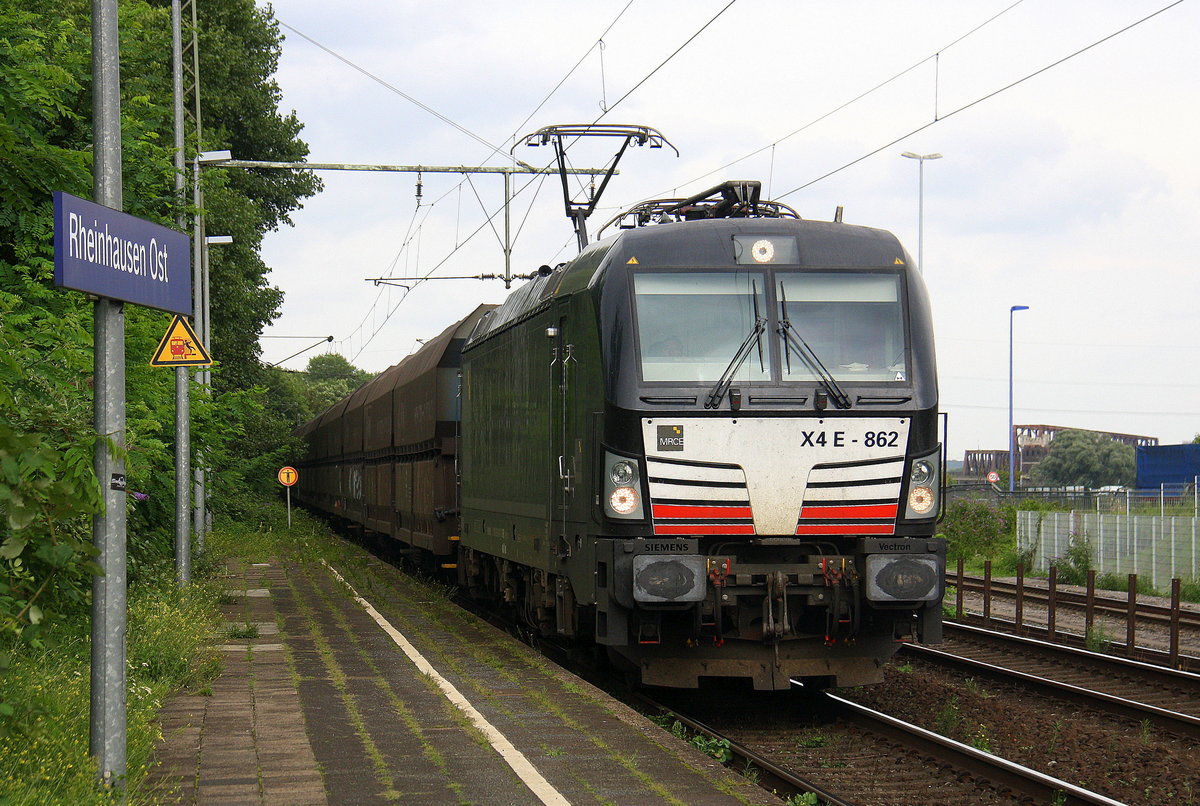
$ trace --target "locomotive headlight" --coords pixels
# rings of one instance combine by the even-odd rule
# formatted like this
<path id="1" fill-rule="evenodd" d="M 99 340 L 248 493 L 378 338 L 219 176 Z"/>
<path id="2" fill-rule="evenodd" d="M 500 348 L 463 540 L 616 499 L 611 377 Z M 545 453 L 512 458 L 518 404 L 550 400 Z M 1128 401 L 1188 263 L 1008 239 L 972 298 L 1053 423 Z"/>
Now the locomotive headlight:
<path id="1" fill-rule="evenodd" d="M 638 493 L 634 488 L 627 486 L 621 486 L 612 491 L 609 497 L 609 507 L 616 513 L 620 515 L 628 515 L 634 512 L 639 506 L 639 497 Z"/>
<path id="2" fill-rule="evenodd" d="M 935 502 L 935 496 L 933 490 L 927 486 L 917 486 L 910 489 L 908 501 L 908 507 L 911 512 L 919 516 L 925 515 L 932 510 Z"/>
<path id="3" fill-rule="evenodd" d="M 773 242 L 766 239 L 761 239 L 754 242 L 751 247 L 751 255 L 754 261 L 758 263 L 768 263 L 772 262 L 775 256 L 775 247 Z"/>
<path id="4" fill-rule="evenodd" d="M 931 518 L 937 512 L 939 501 L 940 451 L 914 458 L 911 462 L 908 475 L 908 491 L 906 505 L 906 518 L 913 519 Z"/>
<path id="5" fill-rule="evenodd" d="M 603 484 L 603 498 L 597 497 L 596 505 L 605 500 L 604 513 L 607 517 L 629 520 L 641 520 L 645 518 L 645 513 L 641 499 L 641 486 L 639 482 L 641 473 L 639 460 L 606 451 L 601 469 Z"/>
<path id="6" fill-rule="evenodd" d="M 914 556 L 902 555 L 873 554 L 866 557 L 867 599 L 874 601 L 933 601 L 938 597 L 941 572 L 938 557 L 923 555 Z"/>
<path id="7" fill-rule="evenodd" d="M 622 486 L 626 486 L 630 485 L 637 480 L 637 470 L 629 461 L 618 461 L 610 467 L 610 478 L 615 485 Z"/>

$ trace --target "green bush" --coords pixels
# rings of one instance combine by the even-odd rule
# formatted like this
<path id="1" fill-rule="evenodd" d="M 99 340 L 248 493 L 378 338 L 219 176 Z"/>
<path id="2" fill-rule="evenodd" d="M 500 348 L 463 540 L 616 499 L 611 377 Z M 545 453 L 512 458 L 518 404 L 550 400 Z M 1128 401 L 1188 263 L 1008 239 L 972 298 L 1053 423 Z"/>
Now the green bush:
<path id="1" fill-rule="evenodd" d="M 53 804 L 95 804 L 120 802 L 119 793 L 105 792 L 97 788 L 97 762 L 88 754 L 90 703 L 90 648 L 88 619 L 77 618 L 58 622 L 49 629 L 42 647 L 21 643 L 10 654 L 4 680 L 6 709 L 0 710 L 0 802 L 7 806 Z M 209 645 L 217 625 L 214 616 L 220 586 L 211 582 L 179 590 L 170 567 L 160 567 L 129 589 L 127 659 L 127 786 L 132 802 L 149 802 L 150 795 L 137 790 L 152 761 L 152 752 L 160 734 L 156 724 L 159 710 L 169 694 L 182 687 L 202 685 L 216 677 L 220 660 Z"/>
<path id="2" fill-rule="evenodd" d="M 1072 534 L 1065 556 L 1057 563 L 1058 575 L 1058 581 L 1062 584 L 1082 586 L 1087 584 L 1088 575 L 1094 566 L 1091 543 L 1086 535 L 1076 535 Z"/>
<path id="3" fill-rule="evenodd" d="M 1105 573 L 1097 576 L 1097 587 L 1104 590 L 1123 592 L 1128 592 L 1128 578 L 1126 574 Z M 1157 591 L 1152 587 L 1151 578 L 1147 575 L 1140 575 L 1137 581 L 1138 593 L 1142 595 L 1158 595 Z"/>
<path id="4" fill-rule="evenodd" d="M 948 540 L 947 551 L 948 559 L 955 560 L 959 558 L 970 561 L 976 557 L 993 560 L 1002 554 L 1007 546 L 1015 544 L 1015 511 L 1010 507 L 997 507 L 985 501 L 976 499 L 966 499 L 953 502 L 947 507 L 941 526 L 943 536 Z"/>

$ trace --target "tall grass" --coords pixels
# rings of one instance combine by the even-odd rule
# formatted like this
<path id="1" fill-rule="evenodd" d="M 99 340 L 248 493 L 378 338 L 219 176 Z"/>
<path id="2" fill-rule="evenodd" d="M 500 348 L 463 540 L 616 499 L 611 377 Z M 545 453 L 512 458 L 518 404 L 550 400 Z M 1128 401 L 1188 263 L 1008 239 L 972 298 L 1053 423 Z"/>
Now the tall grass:
<path id="1" fill-rule="evenodd" d="M 5 702 L 13 713 L 0 715 L 0 804 L 7 806 L 21 804 L 99 804 L 120 801 L 119 793 L 104 790 L 97 786 L 97 761 L 88 754 L 89 736 L 90 641 L 88 620 L 58 624 L 41 647 L 11 647 L 9 668 L 0 673 Z M 201 581 L 184 591 L 176 586 L 171 566 L 144 569 L 141 580 L 129 589 L 127 643 L 127 773 L 125 783 L 130 803 L 152 803 L 152 795 L 141 790 L 160 733 L 156 721 L 159 708 L 174 690 L 211 681 L 219 671 L 219 657 L 209 645 L 217 627 L 216 608 L 220 588 L 214 583 Z"/>

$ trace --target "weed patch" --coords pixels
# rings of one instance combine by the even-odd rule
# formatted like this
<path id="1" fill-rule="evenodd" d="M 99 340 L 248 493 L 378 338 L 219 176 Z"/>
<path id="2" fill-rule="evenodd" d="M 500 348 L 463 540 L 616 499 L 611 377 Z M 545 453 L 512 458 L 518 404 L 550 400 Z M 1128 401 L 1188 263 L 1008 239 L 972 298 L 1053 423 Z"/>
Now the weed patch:
<path id="1" fill-rule="evenodd" d="M 5 701 L 11 712 L 0 714 L 0 800 L 6 805 L 52 803 L 95 804 L 120 802 L 117 794 L 97 788 L 97 761 L 88 754 L 90 702 L 90 639 L 87 619 L 56 624 L 41 647 L 18 647 L 9 652 L 10 666 L 4 673 Z M 156 724 L 158 710 L 174 690 L 207 686 L 217 676 L 220 660 L 209 644 L 213 635 L 218 587 L 201 581 L 184 590 L 177 588 L 171 566 L 143 570 L 139 582 L 129 588 L 127 646 L 127 774 L 125 783 L 130 803 L 150 802 L 152 796 L 140 788 L 152 763 L 153 748 L 159 736 Z"/>

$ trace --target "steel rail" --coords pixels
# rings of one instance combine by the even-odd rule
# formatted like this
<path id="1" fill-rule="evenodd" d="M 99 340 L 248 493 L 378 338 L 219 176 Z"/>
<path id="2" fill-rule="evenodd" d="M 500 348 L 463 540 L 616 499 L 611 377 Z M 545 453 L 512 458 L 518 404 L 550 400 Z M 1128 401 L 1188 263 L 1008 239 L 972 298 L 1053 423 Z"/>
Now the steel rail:
<path id="1" fill-rule="evenodd" d="M 1149 665 L 1170 669 L 1177 669 L 1192 673 L 1196 670 L 1200 670 L 1200 656 L 1180 654 L 1174 659 L 1168 651 L 1140 645 L 1129 650 L 1123 641 L 1110 640 L 1106 643 L 1114 653 L 1131 653 Z M 990 623 L 993 627 L 998 626 L 1004 629 L 1048 637 L 1048 628 L 1027 622 L 1018 625 L 1013 621 L 991 616 Z M 1053 645 L 1081 649 L 1087 645 L 1087 637 L 1056 628 Z M 978 628 L 974 625 L 963 622 L 944 620 L 943 629 Z M 982 615 L 964 613 L 964 618 L 970 618 L 977 621 L 983 621 Z"/>
<path id="2" fill-rule="evenodd" d="M 1015 681 L 1025 688 L 1039 691 L 1044 695 L 1056 697 L 1089 707 L 1098 708 L 1138 722 L 1145 720 L 1166 731 L 1193 740 L 1200 740 L 1200 718 L 1098 691 L 928 647 L 914 644 L 904 644 L 902 651 L 932 660 L 943 665 L 956 667 L 1006 680 Z"/>
<path id="3" fill-rule="evenodd" d="M 628 696 L 649 709 L 655 709 L 668 715 L 696 733 L 726 742 L 734 760 L 726 765 L 730 766 L 739 761 L 744 765 L 751 765 L 759 772 L 758 785 L 785 799 L 791 796 L 812 792 L 824 803 L 834 806 L 857 806 L 853 802 L 847 801 L 810 780 L 801 777 L 725 736 L 717 730 L 661 704 L 644 694 L 634 693 Z"/>
<path id="4" fill-rule="evenodd" d="M 1165 687 L 1194 686 L 1200 691 L 1200 674 L 1194 672 L 1109 654 L 1100 653 L 1077 647 L 989 629 L 964 623 L 947 621 L 943 626 L 948 632 L 960 632 L 966 635 L 985 638 L 989 641 L 1036 649 L 1067 656 L 1131 673 Z"/>
<path id="5" fill-rule="evenodd" d="M 1136 604 L 1136 616 L 1152 621 L 1170 622 L 1173 610 L 1168 606 L 1138 600 Z M 1093 598 L 1094 610 L 1124 616 L 1128 613 L 1128 599 L 1097 594 Z M 1087 594 L 1058 588 L 1055 592 L 1056 604 L 1087 608 L 1088 600 Z M 1041 604 L 1050 600 L 1048 588 L 1025 585 L 1023 596 L 1027 601 L 1033 600 Z M 1016 596 L 1017 587 L 1016 583 L 994 579 L 990 581 L 991 592 L 1008 596 Z M 1200 612 L 1180 607 L 1179 614 L 1180 624 L 1200 629 Z M 982 577 L 964 576 L 962 589 L 981 594 L 985 589 L 985 581 Z M 957 575 L 947 575 L 946 585 L 957 585 Z"/>
<path id="6" fill-rule="evenodd" d="M 971 747 L 836 696 L 826 693 L 825 697 L 837 706 L 845 719 L 875 733 L 886 736 L 904 746 L 940 759 L 947 760 L 957 768 L 966 770 L 994 784 L 1031 798 L 1040 803 L 1053 803 L 1069 806 L 1084 804 L 1095 806 L 1122 806 L 1121 802 Z"/>

